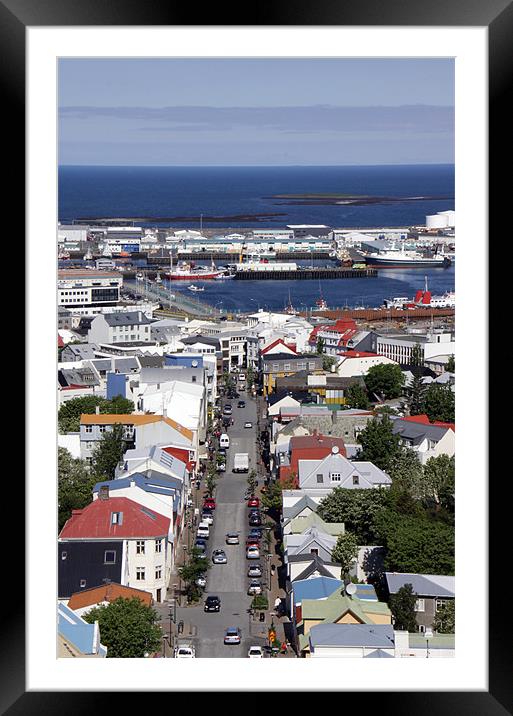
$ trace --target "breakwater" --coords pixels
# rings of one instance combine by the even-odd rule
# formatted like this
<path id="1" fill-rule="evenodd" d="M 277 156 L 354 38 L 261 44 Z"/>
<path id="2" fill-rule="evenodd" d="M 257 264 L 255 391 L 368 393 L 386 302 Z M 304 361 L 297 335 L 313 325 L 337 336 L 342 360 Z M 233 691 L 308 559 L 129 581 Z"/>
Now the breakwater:
<path id="1" fill-rule="evenodd" d="M 235 276 L 235 280 L 245 280 L 249 281 L 262 280 L 313 280 L 340 279 L 363 278 L 373 278 L 377 277 L 378 273 L 377 269 L 371 268 L 360 269 L 344 268 L 303 268 L 295 270 L 288 270 L 238 271 Z"/>

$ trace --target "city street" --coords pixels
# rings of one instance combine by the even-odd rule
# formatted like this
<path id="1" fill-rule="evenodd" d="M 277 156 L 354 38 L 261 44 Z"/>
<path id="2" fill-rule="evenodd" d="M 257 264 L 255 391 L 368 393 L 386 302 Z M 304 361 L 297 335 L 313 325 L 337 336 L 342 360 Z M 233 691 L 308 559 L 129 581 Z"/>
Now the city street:
<path id="1" fill-rule="evenodd" d="M 246 575 L 251 561 L 246 559 L 245 541 L 249 530 L 247 502 L 244 498 L 247 487 L 247 473 L 234 474 L 231 470 L 235 453 L 249 453 L 249 470 L 257 468 L 257 420 L 256 401 L 245 392 L 241 392 L 241 399 L 246 400 L 246 408 L 237 408 L 238 399 L 223 398 L 221 404 L 232 403 L 234 424 L 229 428 L 230 446 L 227 452 L 227 469 L 219 478 L 215 494 L 216 508 L 208 542 L 208 558 L 211 566 L 207 573 L 207 586 L 199 606 L 177 608 L 177 621 L 195 625 L 197 630 L 194 639 L 197 657 L 245 658 L 251 644 L 265 644 L 265 638 L 251 635 L 265 632 L 254 621 L 251 630 L 249 609 L 252 599 L 247 593 L 249 579 Z M 242 639 L 240 645 L 224 645 L 223 639 L 226 628 L 231 626 L 241 629 Z M 205 598 L 210 595 L 218 596 L 221 601 L 220 613 L 205 613 L 203 609 Z M 228 560 L 226 565 L 212 565 L 211 557 L 212 549 L 224 549 Z M 240 545 L 226 545 L 225 538 L 227 532 L 239 532 Z M 252 429 L 244 428 L 245 421 L 252 421 Z M 260 561 L 263 567 L 266 561 L 264 556 Z"/>

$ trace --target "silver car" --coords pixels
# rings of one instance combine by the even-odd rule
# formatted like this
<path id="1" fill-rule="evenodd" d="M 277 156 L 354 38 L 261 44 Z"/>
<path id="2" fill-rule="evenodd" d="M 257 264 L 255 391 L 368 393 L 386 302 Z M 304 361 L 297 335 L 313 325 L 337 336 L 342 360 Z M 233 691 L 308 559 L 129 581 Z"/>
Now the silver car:
<path id="1" fill-rule="evenodd" d="M 247 591 L 248 595 L 252 596 L 261 595 L 262 593 L 262 586 L 260 582 L 256 580 L 252 580 L 250 583 Z"/>
<path id="2" fill-rule="evenodd" d="M 226 536 L 226 544 L 233 544 L 237 545 L 241 542 L 239 542 L 239 537 L 238 533 L 228 533 Z"/>
<path id="3" fill-rule="evenodd" d="M 248 577 L 261 577 L 263 573 L 263 572 L 262 568 L 260 564 L 255 564 L 250 566 L 249 566 L 247 574 Z"/>
<path id="4" fill-rule="evenodd" d="M 225 550 L 217 549 L 213 551 L 212 556 L 212 560 L 214 564 L 225 564 L 227 563 L 227 559 L 226 554 L 224 551 Z"/>

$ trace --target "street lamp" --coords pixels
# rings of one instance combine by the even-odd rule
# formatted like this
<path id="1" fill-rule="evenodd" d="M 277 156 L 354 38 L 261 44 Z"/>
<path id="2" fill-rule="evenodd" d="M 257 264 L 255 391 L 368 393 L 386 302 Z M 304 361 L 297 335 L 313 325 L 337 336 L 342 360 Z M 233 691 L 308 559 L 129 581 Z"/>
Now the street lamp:
<path id="1" fill-rule="evenodd" d="M 426 658 L 429 658 L 429 639 L 433 637 L 433 633 L 431 629 L 427 628 L 424 633 L 424 635 L 426 639 Z"/>
<path id="2" fill-rule="evenodd" d="M 173 633 L 172 624 L 176 624 L 176 599 L 174 599 L 169 602 L 170 611 L 169 614 L 170 623 L 169 632 L 169 639 L 172 655 L 174 650 L 174 637 Z"/>

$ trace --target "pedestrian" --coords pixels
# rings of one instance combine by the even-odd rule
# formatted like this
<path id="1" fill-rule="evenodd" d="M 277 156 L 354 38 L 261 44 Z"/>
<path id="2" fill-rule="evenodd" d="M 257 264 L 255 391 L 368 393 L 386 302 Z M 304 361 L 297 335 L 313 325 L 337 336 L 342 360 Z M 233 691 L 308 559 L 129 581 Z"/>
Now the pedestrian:
<path id="1" fill-rule="evenodd" d="M 279 597 L 277 597 L 274 604 L 274 608 L 276 612 L 279 612 L 281 608 L 281 598 Z"/>
<path id="2" fill-rule="evenodd" d="M 281 649 L 280 650 L 281 654 L 286 654 L 287 652 L 287 644 L 284 640 L 281 645 Z"/>

